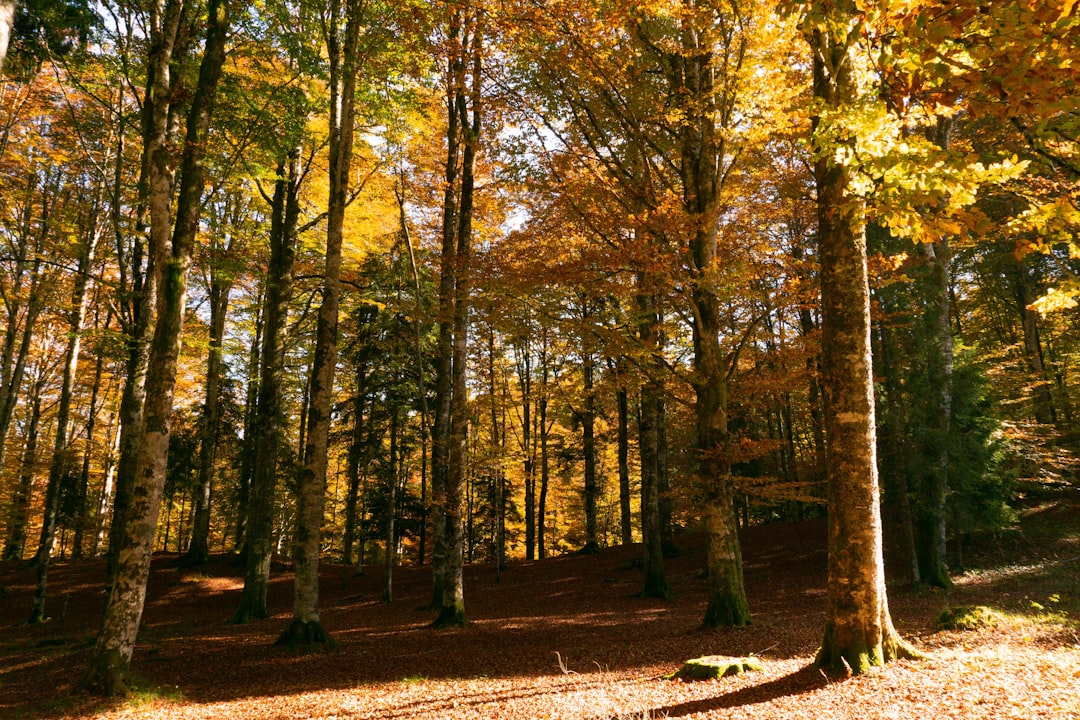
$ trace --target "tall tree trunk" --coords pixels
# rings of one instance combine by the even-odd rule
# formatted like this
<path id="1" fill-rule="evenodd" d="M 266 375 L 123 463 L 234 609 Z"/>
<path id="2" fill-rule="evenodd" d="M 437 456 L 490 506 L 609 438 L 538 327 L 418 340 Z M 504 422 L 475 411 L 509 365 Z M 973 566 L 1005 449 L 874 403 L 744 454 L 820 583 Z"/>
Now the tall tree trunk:
<path id="1" fill-rule="evenodd" d="M 872 365 L 870 354 L 870 316 L 864 206 L 851 191 L 854 169 L 835 162 L 836 150 L 823 139 L 829 137 L 828 118 L 814 118 L 814 167 L 818 196 L 818 231 L 823 311 L 822 378 L 826 408 L 826 468 L 829 490 L 827 607 L 823 642 L 816 659 L 818 667 L 857 674 L 912 652 L 894 630 L 888 607 L 884 570 L 877 470 Z M 860 96 L 855 75 L 855 44 L 861 31 L 854 2 L 838 6 L 816 2 L 810 7 L 824 18 L 824 24 L 805 27 L 813 56 L 814 96 L 833 113 L 840 113 Z"/>
<path id="2" fill-rule="evenodd" d="M 629 393 L 625 385 L 620 385 L 616 393 L 618 423 L 617 434 L 617 445 L 620 507 L 620 537 L 622 544 L 627 545 L 633 543 L 631 508 L 631 494 L 629 464 Z"/>
<path id="3" fill-rule="evenodd" d="M 212 266 L 209 296 L 210 313 L 209 342 L 207 357 L 203 415 L 200 431 L 200 445 L 198 463 L 198 475 L 194 492 L 194 508 L 191 539 L 186 552 L 178 561 L 181 567 L 203 566 L 208 560 L 212 488 L 219 430 L 221 384 L 223 371 L 222 346 L 232 280 L 220 268 Z M 225 254 L 231 249 L 225 247 Z"/>
<path id="4" fill-rule="evenodd" d="M 538 494 L 536 520 L 537 557 L 543 560 L 546 556 L 546 532 L 547 498 L 550 476 L 550 466 L 548 408 L 550 387 L 549 386 L 550 374 L 548 337 L 546 327 L 542 332 L 542 345 L 539 359 L 541 385 L 537 405 L 539 428 L 540 452 L 540 485 Z"/>
<path id="5" fill-rule="evenodd" d="M 168 108 L 162 108 L 169 86 L 169 62 L 182 11 L 172 3 L 166 5 L 163 18 L 155 5 L 151 25 L 151 64 L 155 85 L 154 119 L 149 124 L 151 171 L 149 178 L 151 217 L 151 251 L 158 274 L 158 315 L 148 363 L 142 440 L 115 575 L 84 686 L 109 695 L 127 693 L 127 676 L 144 605 L 154 535 L 167 468 L 169 425 L 184 318 L 188 271 L 202 207 L 205 170 L 203 162 L 216 91 L 224 63 L 229 9 L 228 0 L 208 0 L 206 44 L 189 112 L 181 163 L 180 188 L 176 203 L 175 226 L 171 221 L 171 153 L 165 144 Z"/>
<path id="6" fill-rule="evenodd" d="M 582 368 L 583 380 L 584 407 L 581 413 L 582 429 L 582 442 L 584 470 L 585 543 L 582 551 L 586 553 L 596 553 L 600 551 L 598 539 L 598 499 L 599 491 L 597 473 L 597 462 L 595 440 L 595 429 L 596 405 L 594 379 L 596 362 L 591 352 L 585 348 Z"/>
<path id="7" fill-rule="evenodd" d="M 342 563 L 347 566 L 353 564 L 353 550 L 357 534 L 357 507 L 359 498 L 361 466 L 364 454 L 365 423 L 364 418 L 366 407 L 367 385 L 367 362 L 359 361 L 356 366 L 356 387 L 353 402 L 353 423 L 346 471 L 348 488 L 346 496 L 345 519 L 343 534 Z M 362 567 L 357 566 L 357 573 L 362 572 Z"/>
<path id="8" fill-rule="evenodd" d="M 705 526 L 708 539 L 708 597 L 703 626 L 740 626 L 750 624 L 750 615 L 744 587 L 742 562 L 734 510 L 734 493 L 729 454 L 729 437 L 727 413 L 727 369 L 719 343 L 720 327 L 719 301 L 713 286 L 718 261 L 717 254 L 721 189 L 727 154 L 723 136 L 717 134 L 717 122 L 726 98 L 717 98 L 713 49 L 710 32 L 701 30 L 690 20 L 682 27 L 682 54 L 672 61 L 673 86 L 681 92 L 687 119 L 681 126 L 680 151 L 683 203 L 692 227 L 689 248 L 693 269 L 691 292 L 694 355 L 693 376 L 697 462 L 705 500 Z M 733 56 L 723 60 L 735 64 L 730 73 L 738 72 L 742 49 L 726 48 Z"/>
<path id="9" fill-rule="evenodd" d="M 244 438 L 241 450 L 240 466 L 236 499 L 236 513 L 233 540 L 233 548 L 245 557 L 244 552 L 246 541 L 250 494 L 256 459 L 255 437 L 258 408 L 259 386 L 265 306 L 266 284 L 265 278 L 258 285 L 258 304 L 255 314 L 255 325 L 248 348 L 248 359 L 246 371 L 246 386 L 244 412 Z"/>
<path id="10" fill-rule="evenodd" d="M 672 590 L 665 577 L 660 502 L 660 476 L 661 470 L 659 439 L 662 409 L 663 384 L 658 353 L 659 332 L 656 298 L 651 292 L 643 273 L 639 273 L 637 301 L 637 333 L 645 353 L 645 376 L 640 389 L 639 430 L 639 444 L 641 503 L 641 526 L 644 549 L 644 596 L 668 599 L 672 596 Z"/>
<path id="11" fill-rule="evenodd" d="M 401 172 L 394 192 L 398 202 L 400 232 L 406 249 L 412 276 L 415 308 L 414 313 L 414 345 L 417 379 L 417 394 L 419 399 L 421 431 L 420 443 L 421 465 L 421 503 L 422 513 L 418 549 L 419 563 L 423 563 L 425 558 L 427 527 L 427 487 L 428 481 L 427 468 L 429 428 L 429 416 L 423 343 L 424 318 L 423 313 L 423 301 L 418 264 L 409 228 L 407 215 L 404 176 Z"/>
<path id="12" fill-rule="evenodd" d="M 318 314 L 316 341 L 310 376 L 310 399 L 302 468 L 299 481 L 296 532 L 293 555 L 295 567 L 293 621 L 278 640 L 291 645 L 325 643 L 330 639 L 320 623 L 318 603 L 319 586 L 318 571 L 327 476 L 329 436 L 336 358 L 343 234 L 353 148 L 354 107 L 358 57 L 357 50 L 365 4 L 360 0 L 346 0 L 344 19 L 340 16 L 341 6 L 337 1 L 332 7 L 330 32 L 326 40 L 331 69 L 329 181 L 325 259 L 321 305 Z M 345 22 L 343 42 L 338 35 L 341 20 Z"/>
<path id="13" fill-rule="evenodd" d="M 446 514 L 447 494 L 450 461 L 455 287 L 460 270 L 457 258 L 457 240 L 459 203 L 460 119 L 456 107 L 457 97 L 454 85 L 459 69 L 460 60 L 451 59 L 447 97 L 446 161 L 444 167 L 444 187 L 439 288 L 438 293 L 438 334 L 435 363 L 435 405 L 432 439 L 431 513 L 433 590 L 431 608 L 441 607 L 446 580 L 447 560 Z M 452 25 L 450 45 L 461 41 Z"/>
<path id="14" fill-rule="evenodd" d="M 48 377 L 46 373 L 42 372 L 32 387 L 29 402 L 31 409 L 24 442 L 23 454 L 21 458 L 19 480 L 8 517 L 7 537 L 1 559 L 6 561 L 21 560 L 29 528 L 29 518 L 34 477 L 37 461 L 37 448 L 41 415 L 42 395 Z"/>
<path id="15" fill-rule="evenodd" d="M 396 550 L 395 520 L 397 508 L 397 502 L 396 493 L 399 480 L 398 476 L 399 466 L 399 409 L 396 405 L 391 407 L 390 430 L 390 442 L 388 463 L 389 469 L 387 476 L 387 505 L 385 518 L 386 528 L 384 562 L 384 589 L 382 599 L 382 603 L 393 603 L 393 570 Z"/>
<path id="16" fill-rule="evenodd" d="M 525 546 L 525 556 L 528 561 L 536 558 L 536 482 L 533 425 L 532 366 L 532 344 L 528 338 L 521 338 L 515 348 L 518 384 L 521 400 L 521 430 L 520 443 L 523 459 Z"/>
<path id="17" fill-rule="evenodd" d="M 445 571 L 438 615 L 433 624 L 437 627 L 462 626 L 466 623 L 463 580 L 463 508 L 468 425 L 467 361 L 470 282 L 470 265 L 474 192 L 474 163 L 479 147 L 481 124 L 480 94 L 482 62 L 482 13 L 470 6 L 454 10 L 450 21 L 451 69 L 453 101 L 448 105 L 449 113 L 456 113 L 461 135 L 461 180 L 458 203 L 453 304 L 453 335 L 451 373 L 451 405 L 445 493 Z M 470 75 L 471 87 L 466 86 L 466 74 Z"/>
<path id="18" fill-rule="evenodd" d="M 270 239 L 270 257 L 268 265 L 264 300 L 260 375 L 255 413 L 251 483 L 248 489 L 245 540 L 243 546 L 245 569 L 244 585 L 239 606 L 231 621 L 240 624 L 268 617 L 267 598 L 273 547 L 274 500 L 284 419 L 282 409 L 282 386 L 285 358 L 285 334 L 289 303 L 291 299 L 299 213 L 300 147 L 289 150 L 286 160 L 279 164 L 272 205 Z"/>
<path id="19" fill-rule="evenodd" d="M 115 487 L 116 470 L 120 439 L 119 411 L 117 407 L 112 412 L 108 433 L 109 441 L 104 463 L 102 490 L 98 498 L 95 520 L 96 524 L 92 550 L 92 556 L 97 557 L 101 555 L 101 545 L 107 541 L 107 522 Z"/>
<path id="20" fill-rule="evenodd" d="M 88 410 L 88 419 L 86 427 L 86 445 L 83 452 L 82 464 L 79 477 L 75 511 L 75 526 L 72 547 L 72 560 L 81 560 L 85 534 L 92 524 L 92 517 L 87 502 L 89 493 L 91 462 L 97 425 L 98 405 L 101 389 L 105 358 L 103 353 L 99 352 L 95 362 L 94 376 Z M 109 318 L 104 325 L 109 326 Z"/>
<path id="21" fill-rule="evenodd" d="M 92 227 L 88 230 L 78 264 L 72 293 L 68 335 L 69 339 L 66 354 L 56 422 L 56 431 L 44 506 L 44 513 L 38 550 L 36 554 L 36 587 L 29 622 L 40 623 L 46 619 L 45 611 L 48 569 L 56 538 L 61 486 L 66 474 L 72 471 L 73 457 L 69 447 L 70 415 L 80 354 L 82 334 L 87 310 L 89 278 L 100 236 L 94 220 L 90 220 Z"/>

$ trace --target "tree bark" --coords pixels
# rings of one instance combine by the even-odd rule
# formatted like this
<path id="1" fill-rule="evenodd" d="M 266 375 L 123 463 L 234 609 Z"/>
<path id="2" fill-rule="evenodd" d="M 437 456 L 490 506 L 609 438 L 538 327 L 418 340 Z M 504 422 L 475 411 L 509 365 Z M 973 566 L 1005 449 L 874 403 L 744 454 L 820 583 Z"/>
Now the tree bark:
<path id="1" fill-rule="evenodd" d="M 326 243 L 322 295 L 316 330 L 316 341 L 310 376 L 310 400 L 303 457 L 304 463 L 299 482 L 295 544 L 293 553 L 295 572 L 292 623 L 278 640 L 291 645 L 325 643 L 331 640 L 321 625 L 318 604 L 319 587 L 318 572 L 327 476 L 329 436 L 336 358 L 344 220 L 352 159 L 355 91 L 358 68 L 357 46 L 361 30 L 364 3 L 359 0 L 346 0 L 344 19 L 340 17 L 341 5 L 336 2 L 332 7 L 330 32 L 327 39 L 331 68 L 329 179 Z M 338 35 L 341 20 L 345 23 L 343 41 Z"/>
<path id="2" fill-rule="evenodd" d="M 260 375 L 254 422 L 253 461 L 251 480 L 248 490 L 245 541 L 243 545 L 245 560 L 245 579 L 240 604 L 232 619 L 237 624 L 268 617 L 267 597 L 273 548 L 274 497 L 276 489 L 282 426 L 284 422 L 282 407 L 282 386 L 285 358 L 285 329 L 292 292 L 299 212 L 300 161 L 301 149 L 295 146 L 279 166 L 272 206 L 269 259 L 264 300 Z"/>
<path id="3" fill-rule="evenodd" d="M 455 268 L 452 325 L 451 402 L 445 495 L 445 570 L 438 616 L 433 624 L 437 627 L 458 627 L 466 624 L 463 579 L 463 510 L 468 424 L 467 354 L 470 295 L 470 266 L 474 193 L 474 165 L 479 146 L 481 123 L 480 91 L 482 63 L 482 41 L 481 12 L 471 6 L 453 11 L 450 21 L 452 100 L 448 105 L 448 113 L 457 115 L 457 126 L 461 134 L 461 180 L 457 205 Z M 471 86 L 467 87 L 466 75 L 470 75 Z"/>
<path id="4" fill-rule="evenodd" d="M 928 426 L 925 430 L 924 465 L 915 525 L 919 576 L 922 582 L 935 587 L 949 588 L 951 584 L 946 557 L 946 502 L 948 483 L 950 425 L 952 397 L 953 344 L 950 322 L 950 301 L 949 290 L 950 256 L 947 240 L 921 246 L 926 263 L 924 282 L 926 297 L 922 320 L 927 341 L 925 369 L 927 396 L 921 399 L 927 406 L 925 416 Z"/>
<path id="5" fill-rule="evenodd" d="M 72 294 L 67 347 L 56 422 L 56 431 L 45 498 L 43 519 L 39 544 L 35 559 L 36 565 L 36 587 L 29 622 L 40 623 L 46 619 L 45 610 L 48 568 L 56 538 L 61 486 L 65 475 L 72 470 L 73 458 L 69 449 L 70 416 L 75 382 L 80 356 L 82 333 L 87 311 L 89 278 L 100 236 L 96 227 L 92 226 L 87 233 L 79 259 Z"/>
<path id="6" fill-rule="evenodd" d="M 750 624 L 750 615 L 744 587 L 742 562 L 734 510 L 734 493 L 728 445 L 729 441 L 727 410 L 727 368 L 719 342 L 720 330 L 719 299 L 712 285 L 718 263 L 717 252 L 721 190 L 728 153 L 716 126 L 730 100 L 717 94 L 730 94 L 734 79 L 722 78 L 729 86 L 723 89 L 715 87 L 716 68 L 711 32 L 702 30 L 691 20 L 682 26 L 681 54 L 672 58 L 672 85 L 678 92 L 687 117 L 680 127 L 680 158 L 684 208 L 690 222 L 691 296 L 693 320 L 695 419 L 699 477 L 704 491 L 706 532 L 708 539 L 708 597 L 703 626 L 740 626 Z M 742 59 L 742 39 L 723 39 L 727 72 L 736 74 Z"/>
<path id="7" fill-rule="evenodd" d="M 884 571 L 876 455 L 876 447 L 864 204 L 851 190 L 854 169 L 837 162 L 835 148 L 821 140 L 833 115 L 814 118 L 814 167 L 818 196 L 818 231 L 823 311 L 822 340 L 822 381 L 826 411 L 826 470 L 829 489 L 827 607 L 823 642 L 816 659 L 817 666 L 836 672 L 857 674 L 912 652 L 895 631 L 888 608 Z M 805 28 L 813 55 L 814 94 L 828 111 L 841 112 L 859 96 L 854 69 L 855 51 L 860 25 L 854 2 L 846 2 L 838 7 L 823 2 L 818 9 L 828 21 L 824 26 Z"/>
<path id="8" fill-rule="evenodd" d="M 219 430 L 221 384 L 223 371 L 222 346 L 232 280 L 219 268 L 212 266 L 209 296 L 210 313 L 209 342 L 206 367 L 206 381 L 198 463 L 198 476 L 194 493 L 194 508 L 191 539 L 186 552 L 179 562 L 182 567 L 204 566 L 209 558 L 210 515 L 214 468 Z M 226 255 L 230 248 L 225 248 Z"/>
<path id="9" fill-rule="evenodd" d="M 620 385 L 616 393 L 617 411 L 617 448 L 619 484 L 620 519 L 620 537 L 622 544 L 627 545 L 633 543 L 631 505 L 631 494 L 629 464 L 629 393 L 625 385 Z"/>
<path id="10" fill-rule="evenodd" d="M 585 543 L 582 552 L 595 553 L 600 551 L 598 532 L 598 498 L 599 494 L 595 434 L 596 401 L 594 379 L 596 363 L 592 351 L 583 347 L 583 362 L 582 366 L 584 405 L 581 415 L 582 431 L 582 445 L 584 472 Z M 590 302 L 585 298 L 584 303 Z"/>
<path id="11" fill-rule="evenodd" d="M 150 142 L 151 172 L 149 176 L 151 219 L 151 250 L 159 276 L 157 320 L 148 363 L 143 430 L 134 483 L 118 555 L 116 573 L 83 687 L 110 695 L 127 693 L 127 676 L 144 605 L 153 542 L 167 466 L 169 425 L 184 318 L 188 272 L 201 211 L 205 171 L 203 162 L 216 91 L 224 63 L 229 9 L 228 0 L 210 0 L 205 48 L 187 120 L 175 224 L 171 227 L 171 153 L 165 143 L 168 112 L 162 106 L 169 84 L 169 62 L 182 11 L 172 3 L 167 4 L 162 17 L 160 5 L 154 6 L 150 60 L 156 84 L 154 116 L 148 135 Z"/>
<path id="12" fill-rule="evenodd" d="M 19 480 L 8 517 L 8 531 L 2 558 L 5 561 L 21 560 L 28 532 L 33 482 L 37 460 L 37 447 L 39 436 L 39 426 L 41 415 L 42 395 L 48 376 L 43 372 L 32 386 L 29 402 L 31 409 L 24 442 L 23 454 L 21 459 Z"/>
<path id="13" fill-rule="evenodd" d="M 664 389 L 658 357 L 659 317 L 656 308 L 657 301 L 641 273 L 638 278 L 637 313 L 637 330 L 639 339 L 646 354 L 644 361 L 645 376 L 640 389 L 639 440 L 641 503 L 641 525 L 644 550 L 644 596 L 668 599 L 674 594 L 665 576 L 660 503 L 660 483 L 661 463 L 660 442 L 661 406 Z"/>

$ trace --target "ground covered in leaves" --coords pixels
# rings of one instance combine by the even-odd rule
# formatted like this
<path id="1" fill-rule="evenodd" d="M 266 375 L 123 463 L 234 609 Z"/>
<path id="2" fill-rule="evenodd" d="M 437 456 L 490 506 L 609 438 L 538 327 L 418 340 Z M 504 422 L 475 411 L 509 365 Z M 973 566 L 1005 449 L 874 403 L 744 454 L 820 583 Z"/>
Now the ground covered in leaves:
<path id="1" fill-rule="evenodd" d="M 705 594 L 703 542 L 691 535 L 680 540 L 683 554 L 666 562 L 676 596 L 671 602 L 640 598 L 639 546 L 534 562 L 511 562 L 497 583 L 492 565 L 469 566 L 466 576 L 468 627 L 454 630 L 429 629 L 430 571 L 426 568 L 398 568 L 392 604 L 382 603 L 382 569 L 354 577 L 337 564 L 323 566 L 322 621 L 337 643 L 332 650 L 299 653 L 271 645 L 290 619 L 292 577 L 286 570 L 275 574 L 270 600 L 273 617 L 241 626 L 227 624 L 239 601 L 241 569 L 224 556 L 199 572 L 175 570 L 166 555 L 155 560 L 147 608 L 133 663 L 140 691 L 130 699 L 107 701 L 72 692 L 83 674 L 103 607 L 102 562 L 55 563 L 51 574 L 48 624 L 27 626 L 34 578 L 32 567 L 0 564 L 0 718 L 305 718 L 338 719 L 447 718 L 843 718 L 1080 718 L 1080 489 L 1065 485 L 1029 491 L 1018 527 L 969 542 L 964 554 L 968 567 L 949 594 L 893 583 L 889 600 L 898 629 L 928 654 L 925 660 L 893 663 L 872 675 L 849 679 L 825 676 L 810 665 L 822 631 L 826 561 L 823 522 L 753 527 L 743 535 L 747 585 L 755 623 L 744 629 L 699 630 Z M 665 680 L 684 660 L 704 655 L 759 656 L 765 670 L 700 683 Z M 940 629 L 943 609 L 980 606 L 976 621 L 958 629 Z"/>

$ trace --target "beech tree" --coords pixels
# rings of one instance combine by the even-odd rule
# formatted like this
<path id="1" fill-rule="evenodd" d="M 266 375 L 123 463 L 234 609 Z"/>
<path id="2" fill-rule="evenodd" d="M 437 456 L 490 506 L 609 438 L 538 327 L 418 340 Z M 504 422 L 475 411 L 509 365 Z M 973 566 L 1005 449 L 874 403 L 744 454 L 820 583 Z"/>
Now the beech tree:
<path id="1" fill-rule="evenodd" d="M 902 640 L 894 628 L 888 606 L 885 581 L 876 456 L 875 412 L 870 341 L 870 312 L 867 267 L 865 202 L 852 192 L 854 167 L 837 150 L 852 142 L 839 130 L 865 90 L 861 85 L 856 51 L 863 20 L 854 2 L 837 5 L 810 4 L 802 23 L 812 53 L 814 96 L 822 102 L 822 114 L 814 119 L 814 170 L 818 193 L 818 251 L 820 264 L 822 307 L 822 380 L 826 412 L 826 470 L 829 500 L 827 605 L 824 638 L 815 663 L 833 671 L 862 673 L 887 661 L 914 655 L 913 649 Z"/>
<path id="2" fill-rule="evenodd" d="M 169 426 L 186 302 L 187 276 L 200 216 L 204 186 L 204 152 L 218 83 L 225 60 L 230 6 L 227 0 L 210 0 L 207 7 L 207 31 L 198 80 L 187 116 L 186 134 L 180 166 L 180 185 L 173 218 L 171 154 L 165 144 L 169 114 L 170 62 L 184 11 L 179 1 L 151 7 L 151 49 L 148 68 L 154 87 L 155 102 L 145 125 L 145 140 L 150 147 L 148 181 L 151 216 L 150 245 L 155 271 L 159 274 L 156 323 L 148 361 L 143 428 L 130 504 L 124 524 L 113 583 L 84 686 L 111 695 L 127 693 L 127 674 L 144 606 L 154 533 L 165 475 L 169 436 Z"/>

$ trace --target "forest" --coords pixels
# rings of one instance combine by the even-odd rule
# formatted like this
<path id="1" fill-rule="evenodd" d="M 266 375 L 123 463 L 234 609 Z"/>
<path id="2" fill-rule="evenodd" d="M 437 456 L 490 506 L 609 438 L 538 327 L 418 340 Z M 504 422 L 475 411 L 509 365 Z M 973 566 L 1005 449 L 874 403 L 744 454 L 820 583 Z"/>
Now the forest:
<path id="1" fill-rule="evenodd" d="M 746 628 L 755 620 L 739 538 L 758 529 L 818 522 L 827 557 L 814 667 L 850 678 L 926 654 L 893 626 L 885 579 L 947 597 L 967 562 L 1016 525 L 1032 492 L 1076 491 L 1077 302 L 1080 295 L 1080 5 L 1074 0 L 779 0 L 259 0 L 0 0 L 0 538 L 3 568 L 32 568 L 34 591 L 25 604 L 4 603 L 8 620 L 42 625 L 62 612 L 49 579 L 80 565 L 93 568 L 103 604 L 77 683 L 92 695 L 129 695 L 154 558 L 196 574 L 229 562 L 240 579 L 225 621 L 242 626 L 281 614 L 268 599 L 283 570 L 291 576 L 291 612 L 264 643 L 332 651 L 336 637 L 321 622 L 328 575 L 377 574 L 380 601 L 394 603 L 398 579 L 421 582 L 432 633 L 470 625 L 469 580 L 482 565 L 499 581 L 526 563 L 635 549 L 636 594 L 661 604 L 689 601 L 670 579 L 683 551 L 700 542 L 703 583 L 692 610 L 702 628 Z"/>

